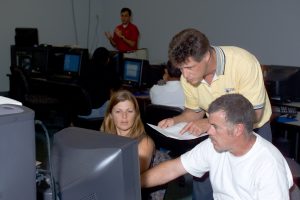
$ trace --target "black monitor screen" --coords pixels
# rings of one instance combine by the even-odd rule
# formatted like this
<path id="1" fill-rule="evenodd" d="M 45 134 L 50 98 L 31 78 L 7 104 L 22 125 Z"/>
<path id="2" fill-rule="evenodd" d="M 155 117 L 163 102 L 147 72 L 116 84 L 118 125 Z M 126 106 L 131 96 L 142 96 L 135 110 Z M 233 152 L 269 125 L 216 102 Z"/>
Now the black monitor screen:
<path id="1" fill-rule="evenodd" d="M 73 54 L 66 54 L 64 58 L 64 72 L 66 72 L 79 73 L 80 69 L 81 55 Z"/>
<path id="2" fill-rule="evenodd" d="M 142 72 L 143 61 L 141 60 L 130 59 L 126 59 L 124 60 L 123 77 L 123 81 L 128 84 L 134 86 L 138 86 L 141 84 Z"/>

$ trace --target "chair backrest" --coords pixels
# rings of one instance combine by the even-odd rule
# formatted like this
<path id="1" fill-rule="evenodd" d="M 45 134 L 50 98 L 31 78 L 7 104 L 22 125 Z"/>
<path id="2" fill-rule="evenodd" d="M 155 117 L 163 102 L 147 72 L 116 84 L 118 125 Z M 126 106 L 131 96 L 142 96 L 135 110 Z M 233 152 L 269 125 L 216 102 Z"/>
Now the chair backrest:
<path id="1" fill-rule="evenodd" d="M 84 88 L 79 85 L 71 85 L 66 87 L 68 96 L 69 94 L 68 100 L 70 101 L 69 103 L 71 106 L 74 117 L 78 115 L 88 115 L 90 114 L 92 109 L 92 105 L 91 98 L 89 94 Z"/>
<path id="2" fill-rule="evenodd" d="M 20 68 L 13 66 L 11 66 L 10 69 L 11 73 L 10 82 L 10 93 L 11 97 L 19 101 L 24 102 L 25 98 L 25 95 L 29 93 L 29 91 L 30 93 L 28 80 L 24 72 Z"/>
<path id="3" fill-rule="evenodd" d="M 150 123 L 156 125 L 157 125 L 158 122 L 166 118 L 168 118 L 176 116 L 182 113 L 183 111 L 184 110 L 178 107 L 167 106 L 163 105 L 150 104 L 146 106 L 145 113 L 145 121 L 146 123 Z"/>

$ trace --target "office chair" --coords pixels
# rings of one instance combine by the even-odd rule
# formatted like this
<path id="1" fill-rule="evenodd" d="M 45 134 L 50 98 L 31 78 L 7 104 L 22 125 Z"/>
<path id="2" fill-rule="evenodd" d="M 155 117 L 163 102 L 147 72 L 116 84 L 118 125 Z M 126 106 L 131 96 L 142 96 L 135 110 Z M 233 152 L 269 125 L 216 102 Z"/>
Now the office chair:
<path id="1" fill-rule="evenodd" d="M 187 141 L 172 139 L 174 138 L 169 138 L 165 136 L 148 126 L 147 123 L 154 124 L 152 125 L 157 125 L 159 121 L 164 120 L 162 119 L 173 117 L 178 115 L 182 113 L 183 109 L 176 107 L 161 105 L 152 104 L 148 104 L 145 109 L 144 113 L 143 120 L 145 124 L 145 129 L 148 135 L 154 140 L 157 151 L 169 152 L 168 155 L 174 158 L 179 156 L 183 153 L 189 150 L 203 140 L 203 137 L 192 140 L 185 140 Z M 161 195 L 165 186 L 159 188 L 153 188 L 155 192 L 151 193 L 155 195 Z M 185 180 L 184 176 L 178 177 L 178 182 L 180 186 L 185 186 Z"/>
<path id="2" fill-rule="evenodd" d="M 99 131 L 102 123 L 104 119 L 104 117 L 99 117 L 89 118 L 83 117 L 91 114 L 92 108 L 92 100 L 89 93 L 82 87 L 78 86 L 78 88 L 74 88 L 77 90 L 76 95 L 77 93 L 75 105 L 72 106 L 75 108 L 75 112 L 73 114 L 74 117 L 72 121 L 73 125 L 78 127 L 90 129 Z"/>
<path id="3" fill-rule="evenodd" d="M 61 107 L 61 102 L 59 98 L 46 94 L 46 91 L 42 92 L 43 91 L 34 91 L 31 87 L 31 85 L 29 79 L 24 71 L 20 68 L 12 66 L 10 69 L 11 73 L 10 80 L 11 87 L 10 85 L 10 94 L 11 98 L 15 99 L 23 103 L 23 105 L 32 109 L 35 111 L 35 118 L 38 119 L 44 119 L 48 117 L 49 117 L 49 112 L 51 112 L 51 110 L 56 110 Z"/>
<path id="4" fill-rule="evenodd" d="M 170 151 L 169 155 L 172 157 L 177 157 L 189 150 L 208 137 L 202 137 L 191 140 L 179 140 L 167 137 L 161 134 L 146 124 L 147 123 L 154 124 L 152 125 L 157 125 L 159 121 L 164 120 L 162 119 L 173 117 L 178 115 L 182 113 L 183 111 L 181 108 L 162 105 L 148 104 L 150 105 L 146 106 L 144 119 L 145 127 L 146 131 L 148 134 L 154 141 L 157 149 L 165 149 Z"/>

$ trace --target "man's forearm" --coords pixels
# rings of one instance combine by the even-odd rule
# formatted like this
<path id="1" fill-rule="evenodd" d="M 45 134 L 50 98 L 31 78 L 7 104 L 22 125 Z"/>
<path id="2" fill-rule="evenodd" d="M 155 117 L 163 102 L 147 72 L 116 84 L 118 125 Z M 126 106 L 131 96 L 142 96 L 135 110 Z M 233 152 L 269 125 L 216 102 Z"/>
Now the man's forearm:
<path id="1" fill-rule="evenodd" d="M 135 41 L 130 40 L 128 39 L 123 35 L 121 38 L 122 40 L 130 46 L 133 47 L 135 45 Z"/>
<path id="2" fill-rule="evenodd" d="M 153 187 L 155 186 L 164 184 L 186 173 L 186 172 L 181 163 L 180 158 L 175 158 L 177 159 L 170 160 L 162 163 L 148 170 L 141 175 L 141 187 Z"/>
<path id="3" fill-rule="evenodd" d="M 109 39 L 109 40 L 111 44 L 111 45 L 115 47 L 116 45 L 116 44 L 113 39 L 112 37 L 110 38 Z"/>
<path id="4" fill-rule="evenodd" d="M 180 122 L 190 122 L 196 120 L 201 119 L 203 118 L 205 113 L 203 111 L 197 112 L 196 112 L 193 110 L 189 109 L 185 109 L 185 111 L 181 114 L 177 116 L 173 117 L 173 119 L 175 123 L 176 124 Z"/>

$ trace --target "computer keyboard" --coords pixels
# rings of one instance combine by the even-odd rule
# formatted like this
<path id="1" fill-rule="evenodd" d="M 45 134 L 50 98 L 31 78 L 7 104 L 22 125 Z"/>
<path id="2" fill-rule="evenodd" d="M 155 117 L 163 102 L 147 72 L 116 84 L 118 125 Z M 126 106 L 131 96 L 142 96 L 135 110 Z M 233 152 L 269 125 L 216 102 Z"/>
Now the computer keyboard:
<path id="1" fill-rule="evenodd" d="M 295 118 L 297 115 L 297 108 L 293 107 L 283 106 L 278 107 L 280 108 L 280 113 L 283 115 L 287 115 L 288 118 Z"/>

